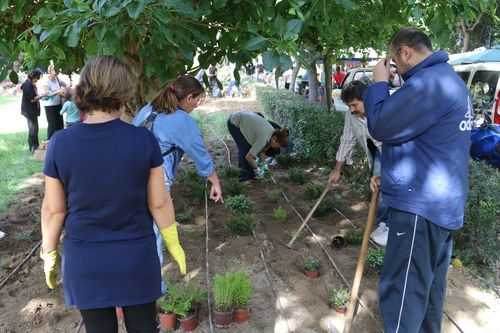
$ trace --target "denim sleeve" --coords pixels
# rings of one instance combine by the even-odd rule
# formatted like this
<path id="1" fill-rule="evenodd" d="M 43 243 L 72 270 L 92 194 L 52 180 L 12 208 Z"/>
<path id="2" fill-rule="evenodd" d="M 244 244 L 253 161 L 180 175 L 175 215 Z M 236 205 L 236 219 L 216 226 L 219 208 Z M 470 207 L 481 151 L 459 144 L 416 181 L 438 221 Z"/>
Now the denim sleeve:
<path id="1" fill-rule="evenodd" d="M 193 123 L 190 124 L 191 129 L 188 131 L 191 133 L 189 142 L 186 146 L 182 148 L 189 156 L 194 162 L 197 170 L 200 175 L 207 177 L 211 175 L 215 170 L 215 166 L 204 144 L 203 138 L 200 130 L 193 118 Z"/>

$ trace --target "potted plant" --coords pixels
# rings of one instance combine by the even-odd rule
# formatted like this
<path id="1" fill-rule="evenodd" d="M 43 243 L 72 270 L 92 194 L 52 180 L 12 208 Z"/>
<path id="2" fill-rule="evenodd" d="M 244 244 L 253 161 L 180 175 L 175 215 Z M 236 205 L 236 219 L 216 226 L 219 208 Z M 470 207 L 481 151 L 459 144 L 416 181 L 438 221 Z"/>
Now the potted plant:
<path id="1" fill-rule="evenodd" d="M 233 312 L 232 305 L 233 307 L 233 288 L 232 284 L 234 280 L 233 275 L 235 274 L 230 272 L 223 276 L 216 274 L 214 278 L 213 290 L 214 304 L 214 322 L 217 327 L 227 327 L 231 324 L 232 320 Z"/>
<path id="2" fill-rule="evenodd" d="M 175 309 L 181 328 L 185 331 L 193 331 L 199 324 L 199 318 L 198 314 L 201 306 L 201 303 L 205 297 L 206 293 L 206 289 L 198 287 L 192 279 L 188 284 L 180 287 L 178 291 L 180 295 L 181 300 L 177 304 L 177 308 Z"/>
<path id="3" fill-rule="evenodd" d="M 328 291 L 328 304 L 330 308 L 334 309 L 337 313 L 341 313 L 341 314 L 345 313 L 345 312 L 347 308 L 347 304 L 349 301 L 351 296 L 348 290 L 346 289 L 336 289 L 335 287 L 329 286 L 327 287 Z"/>
<path id="4" fill-rule="evenodd" d="M 320 267 L 320 263 L 318 259 L 313 256 L 308 256 L 304 258 L 304 274 L 310 278 L 317 278 L 319 275 Z"/>
<path id="5" fill-rule="evenodd" d="M 181 302 L 181 296 L 177 285 L 168 283 L 168 293 L 164 295 L 157 300 L 158 314 L 161 328 L 165 330 L 171 329 L 175 329 L 176 325 L 177 317 L 176 311 L 178 307 L 178 303 Z"/>
<path id="6" fill-rule="evenodd" d="M 250 315 L 250 305 L 252 293 L 252 288 L 250 280 L 248 273 L 243 270 L 240 270 L 234 273 L 233 294 L 234 321 L 239 322 L 243 322 L 249 319 Z"/>

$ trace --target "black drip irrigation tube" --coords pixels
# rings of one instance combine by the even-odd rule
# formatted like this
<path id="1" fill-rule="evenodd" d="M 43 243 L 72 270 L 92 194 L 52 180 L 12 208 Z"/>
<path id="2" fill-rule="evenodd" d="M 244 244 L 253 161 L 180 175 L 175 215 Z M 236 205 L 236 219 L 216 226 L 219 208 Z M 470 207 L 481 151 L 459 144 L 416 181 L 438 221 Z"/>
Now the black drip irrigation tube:
<path id="1" fill-rule="evenodd" d="M 42 242 L 42 240 L 40 240 L 32 249 L 28 254 L 19 264 L 0 284 L 0 289 L 6 284 L 10 277 L 20 270 L 20 269 L 28 260 L 33 254 L 40 246 Z"/>

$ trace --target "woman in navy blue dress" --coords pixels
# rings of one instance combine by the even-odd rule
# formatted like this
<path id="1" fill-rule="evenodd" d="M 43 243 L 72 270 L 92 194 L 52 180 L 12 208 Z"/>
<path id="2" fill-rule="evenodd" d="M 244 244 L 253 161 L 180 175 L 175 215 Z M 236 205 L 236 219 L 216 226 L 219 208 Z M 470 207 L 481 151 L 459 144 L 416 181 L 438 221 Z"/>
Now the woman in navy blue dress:
<path id="1" fill-rule="evenodd" d="M 84 121 L 54 134 L 49 145 L 45 161 L 45 195 L 42 207 L 42 256 L 47 285 L 51 288 L 55 287 L 55 269 L 59 259 L 57 246 L 63 227 L 65 228 L 62 274 L 65 297 L 68 305 L 74 305 L 80 310 L 88 333 L 105 332 L 118 332 L 115 306 L 123 307 L 127 332 L 158 332 L 155 314 L 155 300 L 161 296 L 160 286 L 161 274 L 159 261 L 156 251 L 153 218 L 171 255 L 179 265 L 181 273 L 185 274 L 186 267 L 184 252 L 179 243 L 171 198 L 163 182 L 163 159 L 157 142 L 152 134 L 145 128 L 136 127 L 120 120 L 127 98 L 134 95 L 135 81 L 127 65 L 114 56 L 100 56 L 90 59 L 82 70 L 80 80 L 75 92 L 75 103 L 86 116 Z"/>

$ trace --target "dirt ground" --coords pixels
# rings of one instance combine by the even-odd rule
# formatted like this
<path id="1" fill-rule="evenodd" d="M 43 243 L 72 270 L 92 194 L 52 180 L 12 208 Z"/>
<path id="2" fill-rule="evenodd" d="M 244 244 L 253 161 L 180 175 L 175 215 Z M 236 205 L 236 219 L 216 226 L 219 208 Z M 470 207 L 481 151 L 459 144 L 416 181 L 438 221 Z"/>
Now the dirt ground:
<path id="1" fill-rule="evenodd" d="M 305 229 L 291 250 L 285 246 L 291 235 L 300 225 L 301 221 L 288 203 L 282 196 L 273 204 L 266 199 L 265 190 L 281 189 L 304 218 L 308 213 L 310 202 L 304 199 L 302 187 L 289 181 L 283 166 L 273 167 L 273 176 L 278 185 L 269 180 L 245 183 L 247 195 L 255 202 L 253 216 L 257 220 L 256 240 L 252 237 L 232 237 L 224 221 L 229 215 L 223 205 L 208 202 L 208 258 L 205 255 L 205 202 L 192 197 L 185 187 L 182 176 L 178 177 L 172 189 L 172 195 L 177 213 L 187 207 L 194 207 L 194 216 L 192 220 L 179 226 L 181 243 L 186 253 L 188 268 L 187 279 L 194 279 L 206 287 L 206 260 L 208 260 L 210 282 L 215 274 L 243 268 L 250 273 L 253 289 L 251 319 L 246 323 L 230 326 L 225 332 L 342 332 L 345 316 L 328 309 L 326 285 L 345 286 L 344 282 L 313 237 Z M 0 290 L 0 333 L 43 332 L 76 332 L 80 318 L 78 311 L 65 306 L 61 284 L 54 290 L 49 290 L 45 284 L 42 264 L 37 251 L 18 272 L 12 276 Z M 0 284 L 40 240 L 40 207 L 43 194 L 43 176 L 37 173 L 26 182 L 25 187 L 5 213 L 0 215 L 0 229 L 9 235 L 0 241 Z M 485 290 L 466 268 L 450 267 L 446 305 L 446 312 L 459 325 L 463 332 L 498 332 L 495 322 L 500 313 L 500 301 L 494 292 Z M 332 237 L 353 228 L 345 218 L 333 211 L 324 217 L 311 219 L 309 225 L 348 282 L 352 284 L 360 246 L 349 246 L 339 252 L 329 246 Z M 364 307 L 360 307 L 351 332 L 382 332 L 382 323 L 377 301 L 378 273 L 366 267 L 359 293 Z M 340 184 L 332 190 L 334 205 L 358 228 L 363 228 L 368 210 L 368 203 L 361 200 L 359 195 Z M 200 113 L 222 112 L 227 113 L 243 108 L 259 110 L 254 99 L 207 99 L 200 109 Z M 212 156 L 219 165 L 227 163 L 226 147 L 208 130 L 205 139 Z M 303 257 L 311 253 L 321 259 L 321 276 L 313 281 L 302 274 Z M 310 182 L 324 185 L 328 176 L 314 165 L 301 164 Z M 203 304 L 200 315 L 200 325 L 194 332 L 209 332 L 207 304 Z M 164 268 L 164 274 L 171 279 L 180 279 L 177 266 L 169 262 Z M 282 206 L 288 214 L 288 221 L 282 222 L 273 219 L 273 209 Z M 443 333 L 460 332 L 446 315 L 443 320 Z M 231 159 L 234 164 L 236 160 L 234 143 L 226 141 L 231 151 Z M 192 163 L 187 159 L 181 165 L 181 169 L 192 168 Z M 267 276 L 260 252 L 264 255 L 271 281 Z M 84 326 L 79 332 L 85 332 Z"/>

